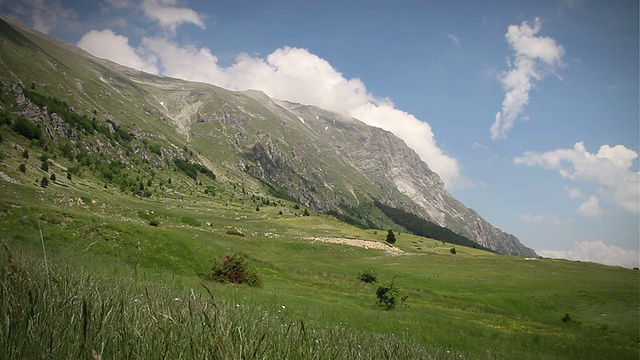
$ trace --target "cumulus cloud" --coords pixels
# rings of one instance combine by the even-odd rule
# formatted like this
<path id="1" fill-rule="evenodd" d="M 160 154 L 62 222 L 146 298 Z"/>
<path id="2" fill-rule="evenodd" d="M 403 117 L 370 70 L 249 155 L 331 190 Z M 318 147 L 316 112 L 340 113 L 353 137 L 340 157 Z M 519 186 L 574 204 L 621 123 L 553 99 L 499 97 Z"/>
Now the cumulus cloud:
<path id="1" fill-rule="evenodd" d="M 600 216 L 603 212 L 600 206 L 599 199 L 596 195 L 592 195 L 582 204 L 581 204 L 577 210 L 577 212 L 585 216 L 594 217 Z"/>
<path id="2" fill-rule="evenodd" d="M 84 35 L 76 45 L 97 57 L 108 59 L 125 66 L 130 67 L 147 72 L 157 74 L 158 70 L 155 64 L 155 60 L 153 57 L 143 58 L 136 49 L 129 45 L 129 41 L 127 37 L 115 34 L 112 30 L 108 29 L 102 31 L 92 30 Z"/>
<path id="3" fill-rule="evenodd" d="M 510 25 L 505 37 L 515 54 L 515 58 L 508 65 L 512 68 L 501 76 L 503 87 L 506 92 L 501 109 L 495 116 L 495 120 L 491 128 L 491 135 L 493 140 L 505 138 L 513 127 L 516 120 L 520 117 L 529 101 L 529 94 L 533 86 L 534 80 L 540 80 L 548 74 L 553 72 L 558 67 L 563 66 L 562 58 L 564 54 L 564 48 L 553 39 L 549 37 L 535 36 L 541 29 L 540 19 L 536 18 L 532 27 L 526 21 L 519 25 Z"/>
<path id="4" fill-rule="evenodd" d="M 158 22 L 163 27 L 173 33 L 175 33 L 177 27 L 184 23 L 190 23 L 204 29 L 205 27 L 204 23 L 201 17 L 197 12 L 190 8 L 180 7 L 174 6 L 178 4 L 176 0 L 142 0 L 142 9 L 145 15 L 151 19 Z"/>
<path id="5" fill-rule="evenodd" d="M 584 241 L 582 242 L 575 242 L 571 250 L 535 250 L 538 254 L 544 257 L 557 258 L 562 258 L 570 260 L 589 261 L 615 266 L 621 266 L 630 268 L 639 266 L 640 260 L 640 253 L 636 250 L 626 250 L 616 246 L 606 244 L 601 241 Z"/>
<path id="6" fill-rule="evenodd" d="M 602 145 L 597 153 L 590 153 L 585 147 L 583 142 L 577 142 L 572 149 L 559 149 L 540 154 L 532 151 L 525 152 L 523 156 L 515 158 L 515 163 L 541 167 L 552 170 L 557 170 L 561 176 L 576 181 L 582 181 L 595 184 L 600 186 L 600 194 L 603 200 L 610 201 L 631 212 L 640 212 L 640 174 L 631 170 L 634 162 L 638 157 L 638 153 L 621 145 L 612 146 Z M 595 216 L 600 214 L 599 199 L 591 195 L 588 200 L 580 206 L 579 212 L 585 215 Z M 570 195 L 583 195 L 573 190 Z"/>

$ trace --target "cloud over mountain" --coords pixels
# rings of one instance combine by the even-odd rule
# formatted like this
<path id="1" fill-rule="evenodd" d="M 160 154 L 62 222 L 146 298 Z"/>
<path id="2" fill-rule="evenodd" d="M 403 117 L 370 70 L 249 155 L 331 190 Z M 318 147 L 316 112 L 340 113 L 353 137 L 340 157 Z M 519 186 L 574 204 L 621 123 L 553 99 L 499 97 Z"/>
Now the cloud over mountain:
<path id="1" fill-rule="evenodd" d="M 640 260 L 640 252 L 633 250 L 626 250 L 616 246 L 606 244 L 601 241 L 584 241 L 580 242 L 575 242 L 571 250 L 537 250 L 536 252 L 541 256 L 553 258 L 562 258 L 571 260 L 586 261 L 591 261 L 609 265 L 626 267 L 630 268 L 639 266 Z"/>
<path id="2" fill-rule="evenodd" d="M 523 156 L 515 158 L 515 163 L 541 167 L 552 170 L 557 170 L 562 177 L 577 181 L 599 185 L 599 198 L 592 194 L 578 209 L 579 213 L 590 216 L 596 216 L 601 214 L 599 203 L 601 199 L 614 203 L 626 210 L 636 213 L 640 212 L 639 206 L 640 194 L 640 174 L 631 170 L 634 162 L 638 157 L 638 153 L 621 145 L 612 146 L 602 145 L 597 153 L 590 153 L 586 148 L 583 142 L 577 142 L 572 149 L 559 149 L 543 153 L 538 153 L 531 151 L 526 152 Z M 577 197 L 577 189 L 570 189 L 570 196 Z"/>
<path id="3" fill-rule="evenodd" d="M 119 64 L 154 74 L 158 74 L 158 69 L 155 64 L 155 57 L 145 59 L 136 49 L 129 44 L 129 39 L 124 36 L 115 34 L 110 28 L 102 31 L 93 30 L 85 34 L 76 45 L 97 57 L 109 59 Z"/>
<path id="4" fill-rule="evenodd" d="M 107 30 L 86 33 L 77 45 L 99 57 L 106 58 L 145 71 L 188 80 L 205 82 L 235 90 L 258 89 L 275 98 L 317 106 L 349 116 L 356 117 L 366 123 L 392 132 L 407 143 L 443 180 L 449 188 L 467 186 L 470 182 L 461 175 L 460 164 L 436 145 L 435 137 L 429 124 L 395 107 L 390 99 L 379 98 L 370 93 L 360 78 L 347 79 L 328 62 L 305 49 L 289 47 L 278 48 L 266 57 L 240 54 L 232 65 L 225 67 L 218 65 L 218 59 L 210 49 L 189 44 L 182 45 L 168 37 L 144 37 L 137 48 L 130 46 L 128 38 Z M 103 47 L 106 42 L 112 44 L 107 48 Z"/>

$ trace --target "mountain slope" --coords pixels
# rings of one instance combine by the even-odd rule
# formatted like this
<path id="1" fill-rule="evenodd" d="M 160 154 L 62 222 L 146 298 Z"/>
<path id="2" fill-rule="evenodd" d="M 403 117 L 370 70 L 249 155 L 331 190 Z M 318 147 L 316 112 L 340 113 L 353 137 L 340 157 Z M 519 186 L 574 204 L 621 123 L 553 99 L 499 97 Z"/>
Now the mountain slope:
<path id="1" fill-rule="evenodd" d="M 118 127 L 131 132 L 133 139 L 129 142 L 111 140 L 111 144 L 92 145 L 92 153 L 104 156 L 103 163 L 113 164 L 116 159 L 135 171 L 136 161 L 129 158 L 132 153 L 152 164 L 155 169 L 171 170 L 177 158 L 200 164 L 227 181 L 255 187 L 262 182 L 279 195 L 289 197 L 318 211 L 337 211 L 362 221 L 365 225 L 383 227 L 390 221 L 372 205 L 376 201 L 416 214 L 441 226 L 447 227 L 483 246 L 508 255 L 536 256 L 534 252 L 521 244 L 516 237 L 495 228 L 474 211 L 466 207 L 447 192 L 441 179 L 402 141 L 389 132 L 367 125 L 360 121 L 314 107 L 272 99 L 258 91 L 231 92 L 212 85 L 155 76 L 95 58 L 81 50 L 7 20 L 0 22 L 0 35 L 2 39 L 0 76 L 6 93 L 18 99 L 16 111 L 33 123 L 40 124 L 49 136 L 70 141 L 77 149 L 79 141 L 70 127 L 54 125 L 56 117 L 24 98 L 17 84 L 41 94 L 63 100 L 76 113 L 95 121 L 94 130 L 85 128 L 87 136 L 105 127 L 114 135 Z M 123 180 L 127 189 L 135 186 Z M 152 177 L 153 169 L 144 170 Z"/>

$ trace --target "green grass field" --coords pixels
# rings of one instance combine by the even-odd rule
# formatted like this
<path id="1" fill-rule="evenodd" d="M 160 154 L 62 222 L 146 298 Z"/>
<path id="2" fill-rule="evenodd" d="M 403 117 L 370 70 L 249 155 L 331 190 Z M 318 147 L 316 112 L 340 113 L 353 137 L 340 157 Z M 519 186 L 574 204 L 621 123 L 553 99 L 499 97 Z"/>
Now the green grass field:
<path id="1" fill-rule="evenodd" d="M 2 250 L 2 319 L 0 351 L 12 358 L 91 358 L 94 350 L 105 359 L 132 358 L 340 358 L 593 359 L 637 359 L 639 355 L 639 273 L 635 270 L 551 259 L 524 260 L 457 246 L 456 255 L 449 253 L 450 244 L 398 232 L 396 246 L 406 254 L 394 256 L 380 250 L 310 241 L 308 237 L 329 236 L 385 241 L 386 231 L 353 228 L 324 215 L 298 216 L 291 203 L 257 208 L 250 199 L 229 204 L 200 194 L 145 199 L 122 195 L 114 190 L 61 181 L 46 188 L 1 182 L 0 240 L 12 250 Z M 227 253 L 243 253 L 264 282 L 261 288 L 214 283 L 204 277 L 215 260 Z M 357 279 L 360 270 L 375 268 L 380 282 L 394 280 L 409 296 L 405 306 L 389 311 L 376 304 L 376 284 L 366 284 Z M 242 232 L 245 236 L 227 234 L 230 229 Z M 153 219 L 159 226 L 148 225 Z"/>

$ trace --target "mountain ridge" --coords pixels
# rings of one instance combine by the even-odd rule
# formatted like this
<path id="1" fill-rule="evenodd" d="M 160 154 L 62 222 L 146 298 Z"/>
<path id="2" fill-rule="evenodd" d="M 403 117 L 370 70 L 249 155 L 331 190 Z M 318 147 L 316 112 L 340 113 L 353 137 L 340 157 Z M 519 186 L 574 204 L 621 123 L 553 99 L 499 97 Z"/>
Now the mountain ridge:
<path id="1" fill-rule="evenodd" d="M 353 215 L 370 224 L 385 223 L 379 214 L 361 209 L 368 208 L 376 201 L 413 213 L 470 239 L 482 246 L 507 255 L 535 256 L 535 252 L 521 244 L 515 235 L 506 233 L 487 222 L 475 211 L 466 207 L 447 192 L 442 181 L 416 153 L 390 132 L 367 125 L 358 120 L 312 106 L 273 99 L 258 90 L 230 91 L 208 84 L 157 76 L 124 67 L 106 60 L 96 58 L 68 44 L 60 47 L 61 42 L 14 23 L 0 20 L 2 38 L 9 41 L 18 34 L 39 48 L 20 50 L 28 45 L 15 43 L 13 47 L 3 46 L 0 55 L 5 68 L 0 73 L 4 82 L 31 84 L 43 92 L 63 99 L 76 111 L 129 127 L 140 142 L 162 141 L 157 154 L 149 149 L 134 148 L 136 154 L 163 166 L 184 144 L 195 151 L 193 157 L 221 176 L 239 182 L 249 182 L 246 174 L 284 192 L 301 203 L 321 212 L 333 211 L 346 212 L 358 209 Z M 35 123 L 46 121 L 33 115 L 29 120 Z M 18 69 L 17 63 L 32 70 Z"/>

